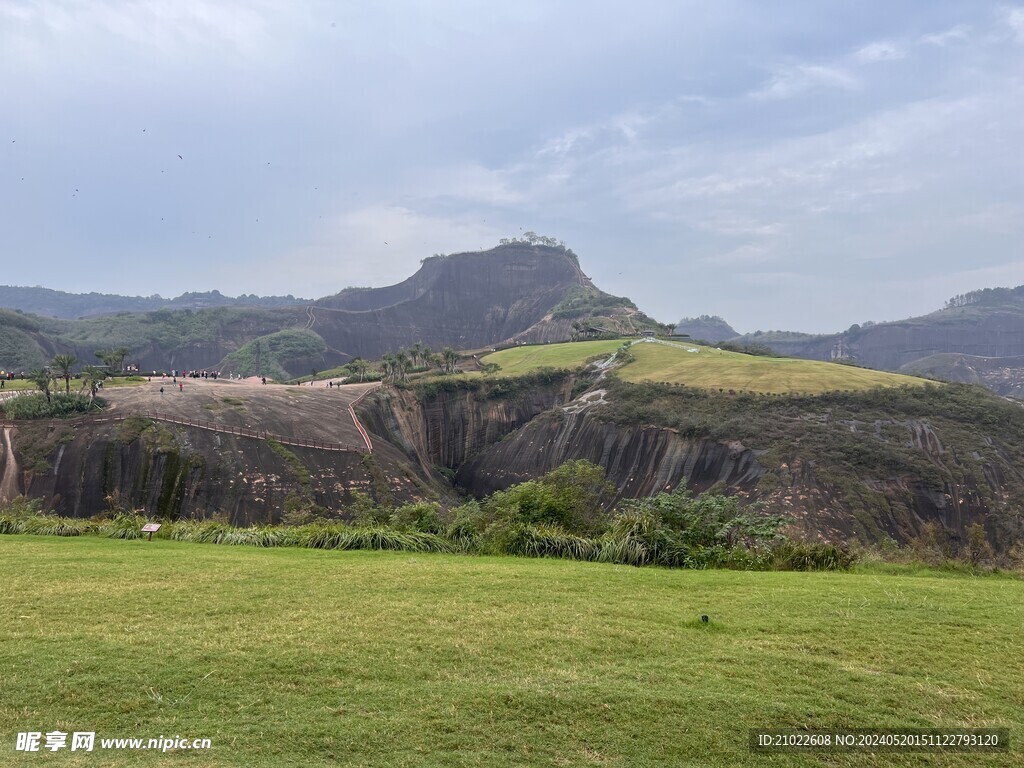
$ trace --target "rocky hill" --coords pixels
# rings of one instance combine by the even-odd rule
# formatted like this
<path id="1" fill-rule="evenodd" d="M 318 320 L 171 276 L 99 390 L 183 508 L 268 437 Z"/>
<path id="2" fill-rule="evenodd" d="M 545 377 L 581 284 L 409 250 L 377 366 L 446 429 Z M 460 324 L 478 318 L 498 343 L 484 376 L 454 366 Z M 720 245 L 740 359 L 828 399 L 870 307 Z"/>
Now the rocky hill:
<path id="1" fill-rule="evenodd" d="M 246 374 L 296 376 L 344 363 L 356 357 L 374 359 L 418 341 L 430 347 L 481 348 L 512 340 L 566 340 L 573 334 L 573 322 L 587 324 L 599 313 L 598 324 L 621 323 L 632 328 L 651 322 L 626 300 L 613 298 L 595 288 L 583 272 L 574 253 L 561 246 L 509 243 L 485 252 L 462 253 L 425 259 L 415 275 L 399 284 L 379 289 L 352 289 L 303 305 L 271 309 L 247 306 L 227 306 L 196 310 L 161 309 L 150 313 L 126 313 L 80 320 L 62 320 L 0 309 L 0 369 L 26 370 L 41 366 L 57 352 L 69 352 L 85 363 L 95 362 L 95 350 L 122 346 L 130 350 L 126 362 L 138 364 L 142 370 L 207 369 Z M 588 299 L 570 312 L 559 309 L 565 300 L 582 295 Z"/>
<path id="2" fill-rule="evenodd" d="M 731 339 L 739 335 L 723 318 L 716 316 L 703 315 L 695 318 L 683 318 L 675 327 L 675 335 L 687 335 L 694 339 L 702 340 L 710 342 L 717 342 Z"/>
<path id="3" fill-rule="evenodd" d="M 1024 373 L 1021 360 L 1024 355 L 1024 287 L 987 289 L 953 297 L 943 309 L 923 316 L 893 322 L 856 324 L 842 333 L 822 335 L 769 331 L 738 336 L 734 342 L 764 344 L 783 355 L 820 360 L 848 360 L 862 366 L 884 370 L 911 372 L 956 381 L 977 382 L 1005 396 L 1019 392 Z"/>

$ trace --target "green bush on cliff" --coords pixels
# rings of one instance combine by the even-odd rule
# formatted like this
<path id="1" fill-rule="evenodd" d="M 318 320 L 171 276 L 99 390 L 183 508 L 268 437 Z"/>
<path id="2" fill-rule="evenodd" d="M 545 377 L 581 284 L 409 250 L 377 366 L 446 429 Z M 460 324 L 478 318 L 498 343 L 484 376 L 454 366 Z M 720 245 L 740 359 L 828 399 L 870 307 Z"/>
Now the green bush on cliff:
<path id="1" fill-rule="evenodd" d="M 0 402 L 0 411 L 8 419 L 30 419 L 65 418 L 86 412 L 95 407 L 101 407 L 106 403 L 100 398 L 91 401 L 86 395 L 57 393 L 53 394 L 49 402 L 43 393 L 23 395 Z"/>

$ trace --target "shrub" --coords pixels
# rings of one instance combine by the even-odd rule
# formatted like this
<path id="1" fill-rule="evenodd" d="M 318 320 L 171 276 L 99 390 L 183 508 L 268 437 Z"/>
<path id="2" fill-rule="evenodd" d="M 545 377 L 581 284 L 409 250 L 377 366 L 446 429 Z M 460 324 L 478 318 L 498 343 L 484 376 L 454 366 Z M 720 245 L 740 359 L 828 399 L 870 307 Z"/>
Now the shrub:
<path id="1" fill-rule="evenodd" d="M 142 516 L 134 514 L 119 513 L 108 523 L 102 528 L 108 538 L 125 539 L 138 539 L 142 537 L 141 527 L 145 524 L 146 520 Z"/>
<path id="2" fill-rule="evenodd" d="M 776 570 L 806 571 L 827 570 L 847 570 L 855 563 L 856 557 L 848 548 L 829 543 L 796 541 L 788 540 L 774 547 L 771 551 L 771 566 Z"/>
<path id="3" fill-rule="evenodd" d="M 43 393 L 18 396 L 1 402 L 0 408 L 9 419 L 27 419 L 64 418 L 88 411 L 93 405 L 100 406 L 104 403 L 98 398 L 92 402 L 85 395 L 57 393 L 52 395 L 49 401 Z"/>

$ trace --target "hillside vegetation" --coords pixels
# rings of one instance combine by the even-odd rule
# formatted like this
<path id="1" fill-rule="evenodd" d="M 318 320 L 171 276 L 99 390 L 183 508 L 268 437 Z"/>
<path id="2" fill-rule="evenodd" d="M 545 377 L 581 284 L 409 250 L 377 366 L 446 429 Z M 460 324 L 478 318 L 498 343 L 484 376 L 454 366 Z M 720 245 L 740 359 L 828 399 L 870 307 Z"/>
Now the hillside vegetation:
<path id="1" fill-rule="evenodd" d="M 212 739 L 212 750 L 162 755 L 155 751 L 113 751 L 90 755 L 108 765 L 318 766 L 337 765 L 789 766 L 864 766 L 862 754 L 760 755 L 747 749 L 750 728 L 817 729 L 1000 726 L 1018 738 L 1024 723 L 1019 691 L 1024 687 L 1024 663 L 1017 651 L 1024 608 L 1024 582 L 1006 577 L 966 578 L 931 572 L 818 574 L 675 571 L 556 561 L 399 553 L 268 550 L 183 543 L 6 536 L 0 574 L 11 598 L 0 603 L 0 662 L 4 667 L 4 699 L 18 705 L 0 709 L 0 733 L 8 747 L 5 765 L 38 765 L 41 755 L 13 752 L 14 734 L 30 727 L 96 730 L 97 738 L 170 735 Z M 1017 765 L 1019 753 L 942 755 L 943 767 Z M 894 763 L 916 766 L 919 756 L 888 755 Z"/>

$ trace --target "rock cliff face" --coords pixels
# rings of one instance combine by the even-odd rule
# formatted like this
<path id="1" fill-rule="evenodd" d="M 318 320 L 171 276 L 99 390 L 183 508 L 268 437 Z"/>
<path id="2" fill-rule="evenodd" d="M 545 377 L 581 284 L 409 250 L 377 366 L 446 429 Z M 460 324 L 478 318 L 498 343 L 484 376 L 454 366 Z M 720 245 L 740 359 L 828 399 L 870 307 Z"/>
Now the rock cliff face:
<path id="1" fill-rule="evenodd" d="M 374 431 L 418 462 L 424 472 L 454 473 L 456 484 L 478 497 L 542 475 L 569 460 L 585 459 L 603 467 L 622 498 L 640 497 L 684 485 L 696 491 L 726 492 L 762 505 L 766 511 L 788 515 L 799 533 L 830 540 L 911 541 L 929 521 L 942 525 L 954 540 L 965 538 L 968 525 L 980 524 L 992 542 L 1001 546 L 1024 538 L 1024 525 L 1015 502 L 1024 495 L 1024 472 L 1020 467 L 1024 443 L 1017 431 L 1018 418 L 991 418 L 983 430 L 977 424 L 985 403 L 966 406 L 955 397 L 930 405 L 914 394 L 842 395 L 789 402 L 787 398 L 761 398 L 747 417 L 738 398 L 708 393 L 704 403 L 681 391 L 663 387 L 665 397 L 640 406 L 618 403 L 634 416 L 620 420 L 611 406 L 630 389 L 618 383 L 611 392 L 596 388 L 574 399 L 565 385 L 534 388 L 496 400 L 484 391 L 455 390 L 416 397 L 407 392 L 384 395 L 363 404 L 363 415 Z M 674 398 L 682 398 L 682 407 L 715 435 L 693 436 L 692 430 L 669 427 Z M 636 417 L 637 409 L 649 408 L 650 418 Z M 912 415 L 931 408 L 938 409 L 933 416 Z"/>
<path id="2" fill-rule="evenodd" d="M 737 441 L 682 440 L 674 430 L 651 427 L 627 427 L 601 421 L 586 413 L 556 409 L 534 420 L 508 438 L 471 458 L 458 471 L 456 482 L 480 497 L 523 481 L 537 478 L 568 461 L 584 459 L 603 467 L 622 498 L 637 498 L 673 489 L 682 483 L 700 493 L 717 484 L 732 490 L 752 489 L 765 470 L 757 462 L 756 454 Z"/>
<path id="3" fill-rule="evenodd" d="M 574 380 L 572 376 L 553 375 L 551 381 L 509 392 L 502 392 L 500 383 L 486 384 L 474 389 L 456 388 L 418 397 L 413 391 L 391 390 L 377 393 L 364 401 L 359 410 L 361 420 L 369 431 L 390 443 L 419 464 L 424 473 L 430 474 L 442 469 L 452 472 L 460 467 L 471 457 L 531 422 L 535 417 L 570 399 Z"/>
<path id="4" fill-rule="evenodd" d="M 317 505 L 333 511 L 351 504 L 353 490 L 401 503 L 435 495 L 397 451 L 383 445 L 370 460 L 356 452 L 331 452 L 295 446 L 274 446 L 268 441 L 201 430 L 139 418 L 107 423 L 85 420 L 35 424 L 23 423 L 9 432 L 14 451 L 0 451 L 0 478 L 8 478 L 10 468 L 16 473 L 11 486 L 2 488 L 8 498 L 19 494 L 46 499 L 49 509 L 66 516 L 89 517 L 107 508 L 107 497 L 113 494 L 124 504 L 150 514 L 174 518 L 206 518 L 225 515 L 233 524 L 244 525 L 279 521 L 283 510 L 290 506 Z"/>
<path id="5" fill-rule="evenodd" d="M 999 394 L 1024 400 L 1024 356 L 1008 357 L 986 357 L 974 355 L 952 354 L 937 354 L 920 359 L 901 367 L 900 372 L 926 376 L 956 382 L 981 385 Z"/>
<path id="6" fill-rule="evenodd" d="M 386 288 L 348 291 L 316 302 L 310 309 L 311 329 L 320 334 L 331 348 L 349 355 L 373 359 L 388 351 L 394 351 L 418 340 L 435 349 L 445 346 L 468 349 L 493 345 L 517 335 L 542 320 L 572 287 L 588 282 L 573 257 L 562 251 L 546 247 L 518 244 L 501 246 L 485 253 L 466 253 L 424 260 L 421 270 L 403 283 Z"/>

